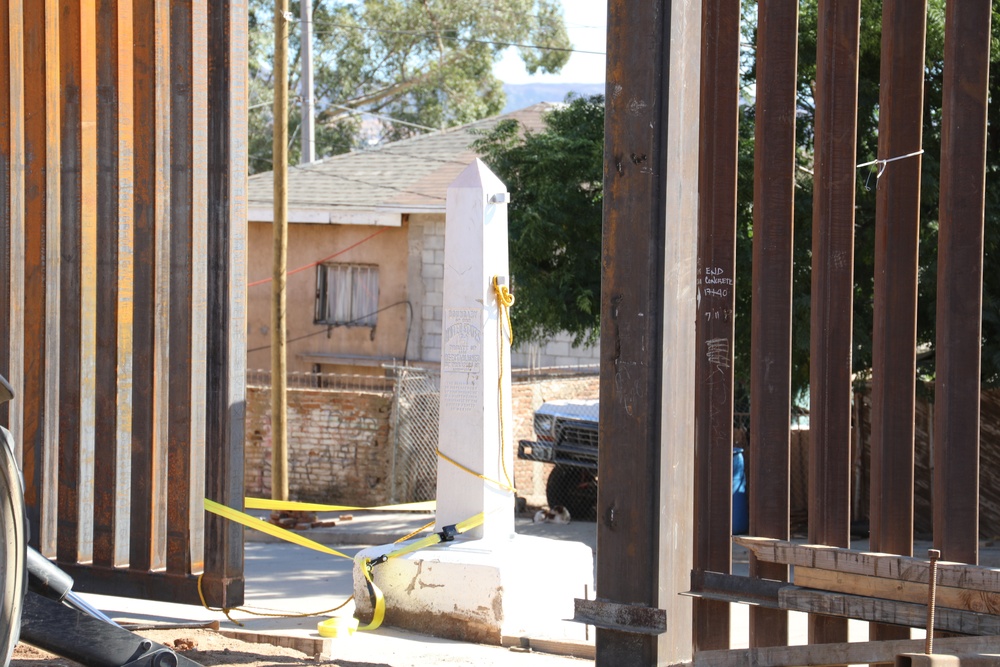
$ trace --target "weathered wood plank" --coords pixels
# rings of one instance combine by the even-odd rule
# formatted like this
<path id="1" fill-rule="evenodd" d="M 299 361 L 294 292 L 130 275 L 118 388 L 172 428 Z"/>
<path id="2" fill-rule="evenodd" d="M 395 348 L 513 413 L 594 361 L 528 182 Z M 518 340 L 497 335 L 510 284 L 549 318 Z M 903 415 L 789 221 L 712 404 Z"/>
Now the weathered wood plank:
<path id="1" fill-rule="evenodd" d="M 988 654 L 982 653 L 954 655 L 943 655 L 937 652 L 930 654 L 913 652 L 899 655 L 894 663 L 896 667 L 994 667 L 1000 663 L 1000 654 L 994 653 Z"/>
<path id="2" fill-rule="evenodd" d="M 809 665 L 813 667 L 825 667 L 845 663 L 851 664 L 881 662 L 892 662 L 897 654 L 924 650 L 924 639 L 811 645 L 702 652 L 695 655 L 693 667 L 791 667 L 801 665 Z M 952 655 L 996 651 L 1000 645 L 1000 637 L 965 637 L 936 639 L 934 646 L 936 654 Z"/>
<path id="3" fill-rule="evenodd" d="M 666 611 L 642 605 L 614 603 L 600 598 L 595 600 L 575 599 L 574 621 L 605 629 L 616 630 L 634 634 L 657 635 L 666 632 L 667 620 Z"/>
<path id="4" fill-rule="evenodd" d="M 925 604 L 918 604 L 788 586 L 779 591 L 779 605 L 785 609 L 835 617 L 919 628 L 927 625 L 927 608 Z M 1000 635 L 1000 616 L 946 608 L 937 608 L 935 615 L 935 629 L 967 635 Z"/>
<path id="5" fill-rule="evenodd" d="M 797 586 L 906 602 L 925 604 L 928 598 L 928 584 L 895 579 L 853 574 L 803 567 L 796 567 L 794 573 L 794 582 Z M 993 614 L 1000 614 L 1000 594 L 976 589 L 951 587 L 938 585 L 936 589 L 937 607 L 949 608 Z"/>
<path id="6" fill-rule="evenodd" d="M 733 541 L 751 550 L 761 560 L 849 573 L 924 583 L 929 581 L 929 562 L 923 559 L 814 545 L 806 545 L 764 538 L 738 537 Z M 938 582 L 940 586 L 974 589 L 996 593 L 1000 591 L 1000 568 L 992 568 L 938 560 Z"/>

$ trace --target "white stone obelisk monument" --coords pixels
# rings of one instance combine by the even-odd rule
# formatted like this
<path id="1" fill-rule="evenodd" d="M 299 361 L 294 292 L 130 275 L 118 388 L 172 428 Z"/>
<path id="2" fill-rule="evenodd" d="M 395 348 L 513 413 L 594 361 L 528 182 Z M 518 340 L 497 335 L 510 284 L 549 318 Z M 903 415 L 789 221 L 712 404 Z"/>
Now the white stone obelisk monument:
<path id="1" fill-rule="evenodd" d="M 460 174 L 447 191 L 444 281 L 436 533 L 482 514 L 482 524 L 446 542 L 393 558 L 399 544 L 368 548 L 357 555 L 354 573 L 355 600 L 359 616 L 369 618 L 372 610 L 361 563 L 389 553 L 390 559 L 374 568 L 372 577 L 385 596 L 385 623 L 454 639 L 499 644 L 503 636 L 583 637 L 584 627 L 563 621 L 573 616 L 573 600 L 593 590 L 593 555 L 585 544 L 515 534 L 514 464 L 510 380 L 510 330 L 494 284 L 509 289 L 507 210 L 508 196 L 504 185 L 478 158 Z"/>
<path id="2" fill-rule="evenodd" d="M 476 537 L 509 539 L 514 533 L 514 515 L 512 418 L 510 392 L 510 332 L 493 283 L 509 288 L 507 197 L 505 185 L 478 159 L 466 168 L 448 189 L 446 221 L 439 433 L 439 456 L 437 478 L 437 531 L 484 512 L 484 524 L 470 533 Z"/>

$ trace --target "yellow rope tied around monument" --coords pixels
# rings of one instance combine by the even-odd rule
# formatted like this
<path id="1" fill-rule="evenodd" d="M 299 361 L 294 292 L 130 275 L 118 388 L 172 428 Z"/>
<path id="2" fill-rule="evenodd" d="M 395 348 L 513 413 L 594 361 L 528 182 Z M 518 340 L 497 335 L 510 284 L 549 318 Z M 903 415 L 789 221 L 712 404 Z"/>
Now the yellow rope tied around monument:
<path id="1" fill-rule="evenodd" d="M 438 447 L 437 454 L 440 458 L 466 472 L 486 482 L 494 485 L 503 490 L 517 493 L 516 490 L 511 484 L 495 480 L 475 471 L 445 454 Z"/>
<path id="2" fill-rule="evenodd" d="M 515 300 L 507 285 L 500 285 L 499 276 L 493 276 L 492 284 L 498 307 L 498 390 L 499 424 L 500 454 L 501 464 L 508 487 L 516 493 L 506 466 L 506 458 L 505 454 L 506 446 L 504 435 L 504 409 L 503 402 L 504 358 L 503 325 L 506 321 L 509 342 L 512 346 L 513 340 L 513 332 L 510 317 L 510 309 Z"/>
<path id="3" fill-rule="evenodd" d="M 505 491 L 517 493 L 506 466 L 503 411 L 503 338 L 505 321 L 509 341 L 513 342 L 513 333 L 511 325 L 509 308 L 514 304 L 514 297 L 510 292 L 507 286 L 499 284 L 499 276 L 494 276 L 491 282 L 498 305 L 498 352 L 499 364 L 498 387 L 499 421 L 500 456 L 505 482 L 492 479 L 468 467 L 445 454 L 438 447 L 437 455 L 442 459 L 464 471 Z"/>

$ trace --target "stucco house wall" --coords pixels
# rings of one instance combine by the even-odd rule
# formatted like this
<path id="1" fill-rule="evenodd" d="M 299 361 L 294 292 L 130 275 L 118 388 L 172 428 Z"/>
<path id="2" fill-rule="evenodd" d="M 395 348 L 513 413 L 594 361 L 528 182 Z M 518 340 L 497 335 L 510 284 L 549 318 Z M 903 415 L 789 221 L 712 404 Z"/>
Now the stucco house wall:
<path id="1" fill-rule="evenodd" d="M 385 365 L 401 363 L 436 366 L 440 361 L 444 263 L 445 207 L 447 187 L 477 155 L 468 147 L 479 135 L 503 118 L 516 119 L 528 132 L 542 129 L 549 104 L 543 104 L 450 130 L 417 136 L 372 150 L 340 155 L 291 169 L 288 178 L 288 269 L 295 272 L 287 279 L 287 365 L 292 372 L 383 374 Z M 266 173 L 250 177 L 249 217 L 248 368 L 268 370 L 271 364 L 271 286 L 273 243 L 271 219 L 273 204 L 272 174 Z M 377 326 L 328 326 L 314 323 L 317 286 L 317 263 L 325 258 L 338 263 L 377 264 L 380 275 Z M 514 368 L 538 368 L 597 364 L 598 348 L 572 348 L 569 336 L 560 336 L 545 344 L 522 345 L 511 351 Z"/>
<path id="2" fill-rule="evenodd" d="M 290 372 L 365 373 L 382 372 L 381 365 L 406 357 L 406 339 L 410 315 L 408 305 L 408 224 L 397 227 L 380 227 L 367 225 L 297 223 L 288 225 L 288 270 L 307 267 L 287 277 L 287 363 Z M 352 248 L 328 261 L 340 263 L 378 265 L 379 274 L 378 316 L 376 326 L 342 326 L 332 327 L 314 322 L 317 293 L 317 262 L 347 248 Z M 271 289 L 272 224 L 252 220 L 249 224 L 248 351 L 247 363 L 249 369 L 270 369 Z"/>

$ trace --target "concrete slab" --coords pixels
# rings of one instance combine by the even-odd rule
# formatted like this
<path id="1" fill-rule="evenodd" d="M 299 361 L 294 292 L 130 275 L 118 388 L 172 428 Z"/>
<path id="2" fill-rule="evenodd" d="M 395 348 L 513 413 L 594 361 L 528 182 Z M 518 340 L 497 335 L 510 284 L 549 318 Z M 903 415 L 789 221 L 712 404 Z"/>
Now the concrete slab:
<path id="1" fill-rule="evenodd" d="M 587 656 L 593 656 L 593 630 L 585 631 L 583 641 L 556 641 L 541 635 L 504 638 L 504 647 L 457 642 L 390 627 L 371 632 L 358 632 L 347 638 L 320 638 L 316 629 L 317 623 L 332 614 L 351 616 L 355 610 L 351 597 L 353 562 L 247 531 L 245 570 L 247 583 L 245 607 L 256 612 L 309 614 L 303 617 L 263 617 L 235 611 L 231 616 L 243 626 L 228 621 L 222 613 L 200 607 L 85 594 L 86 599 L 113 618 L 146 623 L 183 623 L 220 621 L 221 631 L 244 639 L 290 646 L 308 654 L 349 662 L 382 662 L 393 667 L 439 664 L 484 667 L 516 665 L 527 667 L 565 667 L 589 662 L 557 653 Z M 389 542 L 428 522 L 433 515 L 400 513 L 353 513 L 354 521 L 304 532 L 315 541 L 334 546 L 350 555 L 369 545 Z M 549 532 L 562 538 L 577 537 L 592 549 L 597 540 L 594 523 L 581 523 L 562 526 L 551 524 L 531 524 L 530 519 L 518 518 L 517 525 L 534 535 L 544 535 Z M 351 540 L 358 537 L 367 538 L 360 543 Z M 523 647 L 533 647 L 536 652 L 527 652 Z M 339 611 L 332 610 L 347 602 Z"/>
<path id="2" fill-rule="evenodd" d="M 531 637 L 579 641 L 585 639 L 585 626 L 566 621 L 574 616 L 574 599 L 584 597 L 593 587 L 594 575 L 593 552 L 587 544 L 519 534 L 507 539 L 468 540 L 461 536 L 453 541 L 393 558 L 373 568 L 374 582 L 385 594 L 385 624 L 452 639 L 501 645 L 504 637 Z M 360 618 L 369 619 L 373 614 L 362 559 L 375 560 L 394 551 L 396 545 L 383 545 L 363 550 L 358 555 L 354 572 L 354 592 Z"/>

